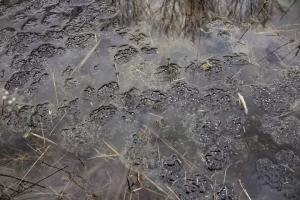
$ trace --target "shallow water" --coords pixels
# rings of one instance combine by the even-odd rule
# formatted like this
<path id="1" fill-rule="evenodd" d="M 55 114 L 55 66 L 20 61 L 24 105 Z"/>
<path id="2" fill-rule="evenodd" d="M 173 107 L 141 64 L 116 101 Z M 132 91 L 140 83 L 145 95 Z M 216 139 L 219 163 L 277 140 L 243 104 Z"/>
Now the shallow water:
<path id="1" fill-rule="evenodd" d="M 32 1 L 5 0 L 0 2 L 0 84 L 3 101 L 1 114 L 0 151 L 0 199 L 185 199 L 212 199 L 217 200 L 250 199 L 299 199 L 300 178 L 299 89 L 299 54 L 300 2 L 286 1 L 226 1 L 162 0 L 158 1 L 88 0 L 54 0 Z M 245 108 L 238 94 L 244 98 Z"/>

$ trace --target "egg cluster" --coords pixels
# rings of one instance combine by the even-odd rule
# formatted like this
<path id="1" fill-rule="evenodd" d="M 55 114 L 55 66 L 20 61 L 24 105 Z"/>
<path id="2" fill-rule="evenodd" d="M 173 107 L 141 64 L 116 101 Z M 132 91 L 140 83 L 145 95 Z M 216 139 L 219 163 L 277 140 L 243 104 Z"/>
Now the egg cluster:
<path id="1" fill-rule="evenodd" d="M 10 92 L 4 89 L 2 89 L 3 94 L 2 95 L 3 105 L 6 101 L 8 105 L 9 104 L 14 104 L 12 103 L 16 101 L 16 98 L 15 97 L 11 97 L 9 93 Z"/>

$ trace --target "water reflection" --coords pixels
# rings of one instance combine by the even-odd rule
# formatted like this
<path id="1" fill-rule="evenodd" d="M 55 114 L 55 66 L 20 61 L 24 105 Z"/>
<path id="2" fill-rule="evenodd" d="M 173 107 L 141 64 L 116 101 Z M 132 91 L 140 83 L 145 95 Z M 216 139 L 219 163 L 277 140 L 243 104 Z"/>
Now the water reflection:
<path id="1" fill-rule="evenodd" d="M 231 23 L 240 25 L 259 24 L 264 25 L 271 19 L 273 14 L 277 11 L 284 11 L 282 6 L 278 1 L 280 0 L 260 0 L 256 1 L 250 0 L 158 0 L 147 0 L 143 1 L 135 0 L 111 0 L 110 2 L 121 9 L 120 20 L 122 25 L 126 26 L 140 22 L 144 20 L 151 23 L 154 31 L 165 34 L 171 37 L 188 37 L 194 40 L 195 36 L 200 30 L 204 31 L 209 23 L 218 19 L 220 19 L 226 23 Z"/>

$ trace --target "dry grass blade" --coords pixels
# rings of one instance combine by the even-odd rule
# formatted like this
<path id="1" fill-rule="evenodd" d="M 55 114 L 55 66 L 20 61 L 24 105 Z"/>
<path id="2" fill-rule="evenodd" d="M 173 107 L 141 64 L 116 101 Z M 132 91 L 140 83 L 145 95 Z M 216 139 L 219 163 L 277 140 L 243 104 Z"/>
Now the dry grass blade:
<path id="1" fill-rule="evenodd" d="M 168 198 L 168 196 L 161 194 L 148 188 L 143 188 L 143 189 L 155 194 L 156 194 L 165 198 Z"/>
<path id="2" fill-rule="evenodd" d="M 104 142 L 107 146 L 109 148 L 113 151 L 118 155 L 120 154 L 114 149 L 114 148 L 104 141 Z"/>
<path id="3" fill-rule="evenodd" d="M 156 184 L 149 178 L 145 175 L 142 176 L 144 177 L 152 184 L 159 190 L 164 193 L 167 197 L 168 199 L 170 195 L 164 190 L 159 186 Z"/>
<path id="4" fill-rule="evenodd" d="M 40 156 L 33 164 L 26 173 L 18 184 L 17 183 L 16 190 L 18 187 L 25 178 L 36 164 L 45 154 L 46 152 L 50 147 L 49 145 L 45 150 Z"/>
<path id="5" fill-rule="evenodd" d="M 87 60 L 95 50 L 98 46 L 100 42 L 100 39 L 95 45 L 88 53 L 84 58 L 79 64 L 73 71 L 71 75 L 72 77 L 78 69 L 80 69 Z"/>
<path id="6" fill-rule="evenodd" d="M 248 193 L 243 186 L 241 181 L 239 178 L 238 181 L 243 191 L 248 198 L 250 200 L 252 200 L 249 195 Z"/>
<path id="7" fill-rule="evenodd" d="M 32 135 L 36 137 L 44 140 L 47 141 L 52 144 L 56 145 L 58 144 L 49 139 L 45 137 L 43 137 L 37 134 L 30 132 L 30 135 Z"/>
<path id="8" fill-rule="evenodd" d="M 180 199 L 172 189 L 168 186 L 167 187 L 175 196 L 178 200 L 180 200 Z"/>
<path id="9" fill-rule="evenodd" d="M 226 167 L 223 181 L 223 187 L 225 185 L 226 177 L 228 168 L 232 165 L 230 164 Z"/>
<path id="10" fill-rule="evenodd" d="M 55 80 L 55 76 L 54 71 L 52 75 L 53 75 L 53 82 L 55 93 L 57 105 L 59 105 L 59 102 L 58 97 L 56 84 Z"/>
<path id="11" fill-rule="evenodd" d="M 53 129 L 51 131 L 49 135 L 51 136 L 54 131 L 56 128 L 66 115 L 68 113 L 66 112 L 57 123 Z"/>
<path id="12" fill-rule="evenodd" d="M 165 144 L 172 150 L 180 156 L 190 168 L 191 166 L 197 169 L 198 169 L 198 167 L 192 163 L 192 162 L 187 159 L 180 153 L 169 143 L 165 140 L 160 137 L 158 137 L 160 136 L 153 131 L 154 130 L 149 129 L 151 132 L 152 133 Z"/>
<path id="13" fill-rule="evenodd" d="M 238 92 L 239 102 L 239 103 L 243 105 L 245 113 L 248 114 L 248 110 L 246 102 L 243 96 L 239 93 Z"/>
<path id="14" fill-rule="evenodd" d="M 118 154 L 114 154 L 110 155 L 102 154 L 103 155 L 95 156 L 87 159 L 89 160 L 97 158 L 105 158 L 116 157 L 120 155 Z"/>

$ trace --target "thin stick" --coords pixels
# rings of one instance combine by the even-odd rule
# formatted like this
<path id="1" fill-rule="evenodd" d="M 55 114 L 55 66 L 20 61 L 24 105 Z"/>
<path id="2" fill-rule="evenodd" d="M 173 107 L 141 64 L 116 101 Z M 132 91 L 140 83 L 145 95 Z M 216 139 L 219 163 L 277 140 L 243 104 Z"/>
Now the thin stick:
<path id="1" fill-rule="evenodd" d="M 23 182 L 26 183 L 32 184 L 34 187 L 34 185 L 38 186 L 42 188 L 46 188 L 45 187 L 36 183 L 31 182 L 24 180 L 23 180 L 19 178 L 4 174 L 0 174 L 1 177 L 6 177 L 18 180 Z"/>
<path id="2" fill-rule="evenodd" d="M 5 162 L 0 164 L 0 166 L 2 166 L 14 160 L 12 159 L 10 159 Z M 2 159 L 5 160 L 7 159 Z"/>
<path id="3" fill-rule="evenodd" d="M 99 44 L 100 43 L 100 39 L 95 45 L 88 53 L 84 58 L 74 70 L 71 74 L 72 77 L 78 69 L 80 69 L 87 60 L 95 50 Z"/>
<path id="4" fill-rule="evenodd" d="M 239 42 L 248 31 L 253 23 L 253 21 L 246 30 L 239 39 L 238 42 Z M 264 7 L 268 1 L 269 0 L 266 0 L 263 5 L 261 9 L 257 15 L 258 18 L 260 14 L 264 9 Z"/>
<path id="5" fill-rule="evenodd" d="M 251 25 L 250 25 L 242 35 L 239 39 L 238 42 L 239 42 L 248 31 L 250 29 Z"/>
<path id="6" fill-rule="evenodd" d="M 55 79 L 55 77 L 54 73 L 55 73 L 54 71 L 52 75 L 53 75 L 53 82 L 55 93 L 57 104 L 58 106 L 59 104 L 59 103 L 57 91 Z"/>
<path id="7" fill-rule="evenodd" d="M 29 173 L 35 165 L 44 155 L 50 146 L 50 144 L 41 155 L 34 163 L 26 173 L 18 184 L 17 183 L 16 190 L 17 188 L 21 183 L 24 179 Z"/>
<path id="8" fill-rule="evenodd" d="M 16 196 L 21 193 L 31 188 L 35 185 L 39 183 L 52 176 L 60 171 L 61 171 L 68 167 L 69 166 L 66 166 L 62 168 L 49 175 L 37 182 L 33 185 L 31 185 L 31 186 L 27 188 L 22 191 L 19 192 L 15 195 L 13 196 Z"/>
<path id="9" fill-rule="evenodd" d="M 65 170 L 61 170 L 63 171 L 69 175 L 69 180 L 70 180 L 83 190 L 86 194 L 89 194 L 84 188 L 75 181 L 73 177 L 74 177 L 71 173 Z M 56 169 L 60 169 L 60 168 L 53 166 L 43 161 L 43 165 L 44 164 L 48 166 Z M 88 182 L 83 179 L 84 178 L 78 175 L 74 175 L 77 177 L 81 178 L 82 180 L 90 185 Z M 78 166 L 76 165 L 73 171 L 73 173 L 76 168 Z"/>
<path id="10" fill-rule="evenodd" d="M 300 45 L 298 46 L 292 50 L 282 58 L 280 59 L 283 60 L 285 58 L 295 50 L 298 49 L 299 52 L 300 46 Z M 297 51 L 296 55 L 296 57 L 298 53 Z"/>
<path id="11" fill-rule="evenodd" d="M 287 13 L 290 9 L 296 2 L 298 0 L 294 0 L 294 1 L 284 14 L 282 16 L 280 19 L 281 20 Z"/>
<path id="12" fill-rule="evenodd" d="M 248 193 L 243 186 L 241 181 L 239 178 L 238 181 L 244 193 L 245 193 L 249 200 L 252 200 L 249 195 Z"/>
<path id="13" fill-rule="evenodd" d="M 286 45 L 294 42 L 294 40 L 292 40 L 282 45 L 271 52 L 260 60 L 259 59 L 259 63 L 261 61 L 270 55 L 273 54 L 273 53 L 281 48 Z"/>

